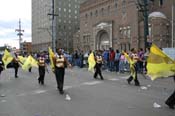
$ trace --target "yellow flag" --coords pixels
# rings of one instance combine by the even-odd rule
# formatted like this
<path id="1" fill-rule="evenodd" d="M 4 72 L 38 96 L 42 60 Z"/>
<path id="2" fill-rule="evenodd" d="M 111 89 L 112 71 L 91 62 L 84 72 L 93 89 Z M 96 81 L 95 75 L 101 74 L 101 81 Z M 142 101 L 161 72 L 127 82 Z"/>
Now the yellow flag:
<path id="1" fill-rule="evenodd" d="M 93 52 L 92 51 L 88 58 L 88 62 L 89 66 L 88 70 L 94 72 L 94 68 L 96 64 Z"/>
<path id="2" fill-rule="evenodd" d="M 152 77 L 151 78 L 151 80 L 154 80 L 158 78 L 167 77 L 175 75 L 175 61 L 173 60 L 164 53 L 154 44 L 153 43 L 150 49 L 150 53 L 148 57 L 147 64 L 147 72 L 148 76 Z"/>
<path id="3" fill-rule="evenodd" d="M 28 57 L 22 66 L 23 71 L 24 70 L 27 70 L 31 67 L 38 67 L 38 63 L 31 55 L 29 56 Z"/>
<path id="4" fill-rule="evenodd" d="M 27 58 L 22 56 L 18 56 L 19 62 L 20 60 L 20 65 L 23 65 Z"/>
<path id="5" fill-rule="evenodd" d="M 51 48 L 49 46 L 49 56 L 51 69 L 54 69 L 55 67 L 53 61 L 53 59 L 55 56 Z"/>
<path id="6" fill-rule="evenodd" d="M 37 67 L 38 69 L 38 61 L 36 60 L 30 55 L 31 65 L 33 67 Z"/>
<path id="7" fill-rule="evenodd" d="M 6 70 L 7 66 L 13 59 L 12 55 L 5 49 L 4 54 L 2 58 L 2 59 L 3 62 Z"/>
<path id="8" fill-rule="evenodd" d="M 125 58 L 126 58 L 130 65 L 130 69 L 131 75 L 135 80 L 136 75 L 135 68 L 134 69 L 135 62 L 131 59 L 127 53 L 124 53 Z"/>

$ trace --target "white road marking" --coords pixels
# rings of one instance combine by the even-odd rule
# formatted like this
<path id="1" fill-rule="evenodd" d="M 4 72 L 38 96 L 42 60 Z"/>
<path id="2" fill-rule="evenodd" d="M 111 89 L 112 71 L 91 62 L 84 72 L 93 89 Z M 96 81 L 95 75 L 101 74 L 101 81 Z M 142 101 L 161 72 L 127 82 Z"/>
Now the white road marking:
<path id="1" fill-rule="evenodd" d="M 144 86 L 139 87 L 143 90 L 147 90 L 148 88 Z"/>
<path id="2" fill-rule="evenodd" d="M 114 81 L 118 81 L 120 79 L 114 78 L 110 79 L 107 80 Z"/>
<path id="3" fill-rule="evenodd" d="M 24 93 L 20 93 L 22 94 L 18 94 L 17 96 L 26 96 L 26 94 Z"/>
<path id="4" fill-rule="evenodd" d="M 74 87 L 72 86 L 64 86 L 64 90 L 66 90 Z"/>
<path id="5" fill-rule="evenodd" d="M 39 94 L 44 93 L 48 90 L 37 90 L 32 93 L 34 94 Z"/>
<path id="6" fill-rule="evenodd" d="M 5 100 L 1 100 L 1 104 L 2 103 L 8 102 Z"/>
<path id="7" fill-rule="evenodd" d="M 122 77 L 118 77 L 121 79 L 126 79 L 130 76 L 124 76 Z"/>
<path id="8" fill-rule="evenodd" d="M 94 85 L 102 83 L 101 81 L 94 81 L 90 82 L 85 82 L 81 85 Z"/>

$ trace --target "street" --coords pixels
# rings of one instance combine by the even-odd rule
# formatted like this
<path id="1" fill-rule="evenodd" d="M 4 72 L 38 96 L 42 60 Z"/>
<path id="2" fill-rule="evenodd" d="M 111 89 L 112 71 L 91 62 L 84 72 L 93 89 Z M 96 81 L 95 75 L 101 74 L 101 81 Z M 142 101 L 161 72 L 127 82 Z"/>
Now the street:
<path id="1" fill-rule="evenodd" d="M 93 73 L 88 71 L 87 68 L 81 68 L 74 67 L 66 70 L 64 85 L 65 95 L 60 95 L 58 89 L 57 91 L 55 76 L 50 70 L 45 76 L 45 85 L 43 86 L 38 84 L 38 71 L 36 68 L 32 68 L 32 72 L 23 71 L 20 67 L 18 74 L 19 78 L 15 79 L 14 76 L 14 69 L 8 69 L 2 72 L 0 76 L 0 116 L 141 116 L 174 116 L 175 111 L 168 108 L 164 103 L 168 96 L 173 92 L 174 88 L 174 83 L 172 78 L 160 79 L 153 81 L 140 75 L 138 76 L 140 81 L 141 87 L 136 87 L 133 82 L 129 86 L 125 79 L 129 76 L 129 73 L 122 74 L 118 74 L 114 72 L 103 71 L 104 81 L 97 79 L 93 79 Z M 159 108 L 154 107 L 153 104 L 161 105 Z"/>

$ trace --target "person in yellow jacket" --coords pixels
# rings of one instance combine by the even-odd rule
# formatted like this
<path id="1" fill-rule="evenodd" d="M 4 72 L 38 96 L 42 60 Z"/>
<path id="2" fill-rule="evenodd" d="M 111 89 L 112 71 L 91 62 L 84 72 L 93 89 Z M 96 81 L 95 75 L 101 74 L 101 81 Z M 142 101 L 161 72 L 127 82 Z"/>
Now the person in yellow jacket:
<path id="1" fill-rule="evenodd" d="M 45 60 L 44 53 L 41 53 L 39 58 L 38 59 L 38 63 L 39 69 L 38 67 L 39 72 L 39 76 L 38 81 L 39 84 L 44 85 L 45 69 L 46 65 Z"/>
<path id="2" fill-rule="evenodd" d="M 129 78 L 128 77 L 127 81 L 129 85 L 134 78 L 135 86 L 140 86 L 140 84 L 137 77 L 137 63 L 139 60 L 139 58 L 135 49 L 133 49 L 135 48 L 131 49 L 131 53 L 132 51 L 130 58 L 131 56 L 130 66 L 131 74 Z"/>
<path id="3" fill-rule="evenodd" d="M 63 54 L 61 49 L 59 49 L 58 48 L 57 53 L 53 59 L 54 67 L 55 67 L 54 72 L 56 77 L 57 87 L 58 91 L 59 89 L 60 94 L 64 94 L 63 85 L 64 87 L 64 79 L 66 65 L 67 66 L 71 67 L 71 65 L 67 60 Z"/>
<path id="4" fill-rule="evenodd" d="M 103 61 L 103 60 L 100 50 L 98 50 L 95 56 L 95 58 L 96 64 L 94 68 L 95 68 L 94 78 L 96 79 L 98 75 L 100 76 L 101 80 L 105 80 L 104 79 L 102 75 L 101 68 Z"/>

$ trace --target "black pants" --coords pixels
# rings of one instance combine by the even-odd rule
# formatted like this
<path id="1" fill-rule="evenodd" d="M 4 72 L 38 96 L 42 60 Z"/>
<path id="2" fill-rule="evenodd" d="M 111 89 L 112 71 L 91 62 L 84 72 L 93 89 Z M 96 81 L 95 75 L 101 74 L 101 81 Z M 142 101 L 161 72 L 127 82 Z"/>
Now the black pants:
<path id="1" fill-rule="evenodd" d="M 64 82 L 65 68 L 60 68 L 56 67 L 55 72 L 56 79 L 57 83 L 57 87 L 59 91 L 63 91 Z"/>
<path id="2" fill-rule="evenodd" d="M 17 79 L 18 75 L 18 72 L 19 64 L 17 63 L 12 64 L 14 65 L 15 72 L 15 76 Z"/>
<path id="3" fill-rule="evenodd" d="M 44 84 L 45 71 L 45 66 L 39 66 L 39 78 L 38 79 L 39 83 Z"/>
<path id="4" fill-rule="evenodd" d="M 101 64 L 96 63 L 95 68 L 94 78 L 98 78 L 97 77 L 99 73 L 100 76 L 102 80 L 103 78 L 101 70 Z"/>
<path id="5" fill-rule="evenodd" d="M 166 100 L 166 104 L 167 104 L 171 106 L 175 106 L 175 89 L 171 96 L 168 96 L 170 97 Z"/>
<path id="6" fill-rule="evenodd" d="M 30 73 L 32 68 L 32 67 L 30 67 L 29 70 Z"/>
<path id="7" fill-rule="evenodd" d="M 135 73 L 135 79 L 132 75 L 126 80 L 130 83 L 134 78 L 135 85 L 137 86 L 141 85 L 140 84 L 137 77 L 137 67 L 135 65 L 134 69 L 135 67 L 135 71 L 136 75 Z"/>

